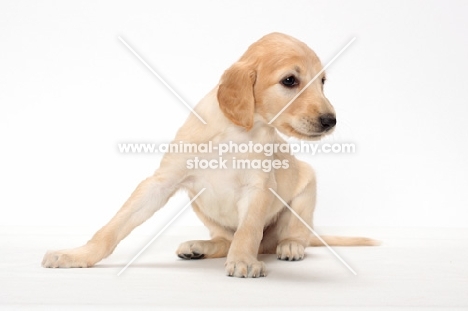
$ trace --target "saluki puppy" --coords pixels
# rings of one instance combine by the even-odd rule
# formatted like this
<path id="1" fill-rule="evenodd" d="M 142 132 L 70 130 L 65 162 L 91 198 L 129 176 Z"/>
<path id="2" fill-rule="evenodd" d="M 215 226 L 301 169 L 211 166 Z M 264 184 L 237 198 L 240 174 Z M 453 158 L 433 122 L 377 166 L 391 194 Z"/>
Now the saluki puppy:
<path id="1" fill-rule="evenodd" d="M 272 154 L 231 150 L 223 154 L 224 167 L 203 169 L 194 165 L 196 160 L 222 161 L 217 152 L 209 153 L 197 151 L 187 153 L 166 153 L 161 161 L 160 168 L 150 177 L 142 181 L 114 217 L 83 246 L 73 249 L 47 252 L 41 265 L 48 268 L 90 267 L 111 254 L 119 242 L 162 207 L 174 193 L 180 189 L 186 190 L 191 199 L 202 192 L 192 204 L 194 211 L 209 230 L 212 239 L 185 242 L 180 245 L 177 251 L 178 256 L 185 259 L 227 257 L 225 267 L 226 275 L 240 277 L 260 277 L 266 274 L 265 264 L 256 258 L 259 253 L 275 253 L 280 260 L 301 260 L 304 256 L 304 249 L 308 246 L 322 245 L 311 233 L 271 191 L 276 193 L 304 220 L 312 227 L 316 196 L 316 180 L 314 172 L 310 166 L 290 153 L 277 151 Z M 306 44 L 285 34 L 271 33 L 252 44 L 241 58 L 224 72 L 218 85 L 200 101 L 195 110 L 208 124 L 204 124 L 192 113 L 176 134 L 173 143 L 204 144 L 210 143 L 217 148 L 223 144 L 288 144 L 278 133 L 306 140 L 317 140 L 332 132 L 336 123 L 335 111 L 323 92 L 325 77 L 324 72 L 294 100 L 281 114 L 277 115 L 322 68 L 319 58 Z M 375 241 L 365 238 L 337 237 L 322 237 L 329 245 L 374 245 Z M 244 167 L 249 164 L 261 164 L 263 167 Z M 241 169 L 236 164 L 240 159 L 244 165 Z"/>

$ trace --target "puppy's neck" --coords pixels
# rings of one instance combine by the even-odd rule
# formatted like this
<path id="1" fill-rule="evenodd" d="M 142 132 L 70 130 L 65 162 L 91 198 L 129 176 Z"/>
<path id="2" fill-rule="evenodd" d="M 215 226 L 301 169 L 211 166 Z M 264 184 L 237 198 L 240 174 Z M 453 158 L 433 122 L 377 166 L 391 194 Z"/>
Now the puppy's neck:
<path id="1" fill-rule="evenodd" d="M 259 143 L 269 143 L 278 141 L 279 137 L 275 128 L 267 123 L 264 118 L 257 114 L 254 115 L 254 123 L 250 131 L 244 128 L 236 125 L 229 120 L 223 113 L 220 108 L 217 98 L 217 86 L 201 100 L 194 109 L 207 124 L 203 124 L 192 112 L 186 121 L 176 134 L 175 141 L 181 141 L 199 143 L 205 143 L 209 141 L 218 142 L 229 140 L 239 142 L 253 141 Z"/>

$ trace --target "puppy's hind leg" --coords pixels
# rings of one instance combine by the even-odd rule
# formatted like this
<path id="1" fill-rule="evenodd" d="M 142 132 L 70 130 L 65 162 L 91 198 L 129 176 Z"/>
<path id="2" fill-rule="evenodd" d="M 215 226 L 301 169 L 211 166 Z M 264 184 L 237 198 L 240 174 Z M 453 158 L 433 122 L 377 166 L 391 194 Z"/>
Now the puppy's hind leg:
<path id="1" fill-rule="evenodd" d="M 98 262 L 112 253 L 117 244 L 131 232 L 136 227 L 143 223 L 165 204 L 178 188 L 179 181 L 170 174 L 157 171 L 154 175 L 146 179 L 139 184 L 136 189 L 115 216 L 84 245 L 80 247 L 72 249 L 56 251 L 50 251 L 45 254 L 42 262 L 42 266 L 48 268 L 61 268 L 90 267 Z"/>
<path id="2" fill-rule="evenodd" d="M 215 258 L 226 257 L 230 247 L 231 241 L 221 238 L 217 238 L 210 240 L 199 240 L 187 241 L 181 244 L 176 252 L 178 256 L 183 259 L 194 259 L 211 258 Z"/>
<path id="3" fill-rule="evenodd" d="M 233 237 L 233 232 L 232 232 L 218 224 L 204 214 L 199 207 L 196 202 L 192 202 L 192 206 L 194 211 L 200 219 L 209 230 L 212 240 L 194 240 L 181 243 L 176 252 L 179 258 L 186 259 L 218 258 L 227 256 Z"/>

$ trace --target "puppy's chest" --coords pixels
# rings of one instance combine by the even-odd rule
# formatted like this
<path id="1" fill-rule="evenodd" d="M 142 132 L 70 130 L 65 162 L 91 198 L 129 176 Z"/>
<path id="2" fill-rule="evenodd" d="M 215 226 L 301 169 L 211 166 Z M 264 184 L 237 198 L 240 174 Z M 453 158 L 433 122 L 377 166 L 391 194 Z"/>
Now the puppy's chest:
<path id="1" fill-rule="evenodd" d="M 197 174 L 191 183 L 184 186 L 192 193 L 198 193 L 203 189 L 205 189 L 201 195 L 196 199 L 196 205 L 201 213 L 222 226 L 233 228 L 237 228 L 239 221 L 239 214 L 240 210 L 239 202 L 249 195 L 250 189 L 253 189 L 258 182 L 258 177 L 248 171 L 230 170 L 223 170 L 222 172 L 212 171 L 207 171 L 202 174 Z"/>

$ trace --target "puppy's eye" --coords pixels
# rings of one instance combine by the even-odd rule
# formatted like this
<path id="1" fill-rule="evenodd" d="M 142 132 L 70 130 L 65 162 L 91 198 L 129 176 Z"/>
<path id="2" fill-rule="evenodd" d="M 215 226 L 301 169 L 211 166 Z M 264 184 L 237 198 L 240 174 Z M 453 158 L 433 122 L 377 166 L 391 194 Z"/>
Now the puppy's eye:
<path id="1" fill-rule="evenodd" d="M 299 81 L 293 76 L 289 76 L 281 81 L 281 84 L 285 86 L 290 88 L 294 87 L 299 84 Z"/>
<path id="2" fill-rule="evenodd" d="M 324 77 L 323 76 L 321 80 L 322 84 L 323 86 L 325 84 L 326 78 Z"/>

